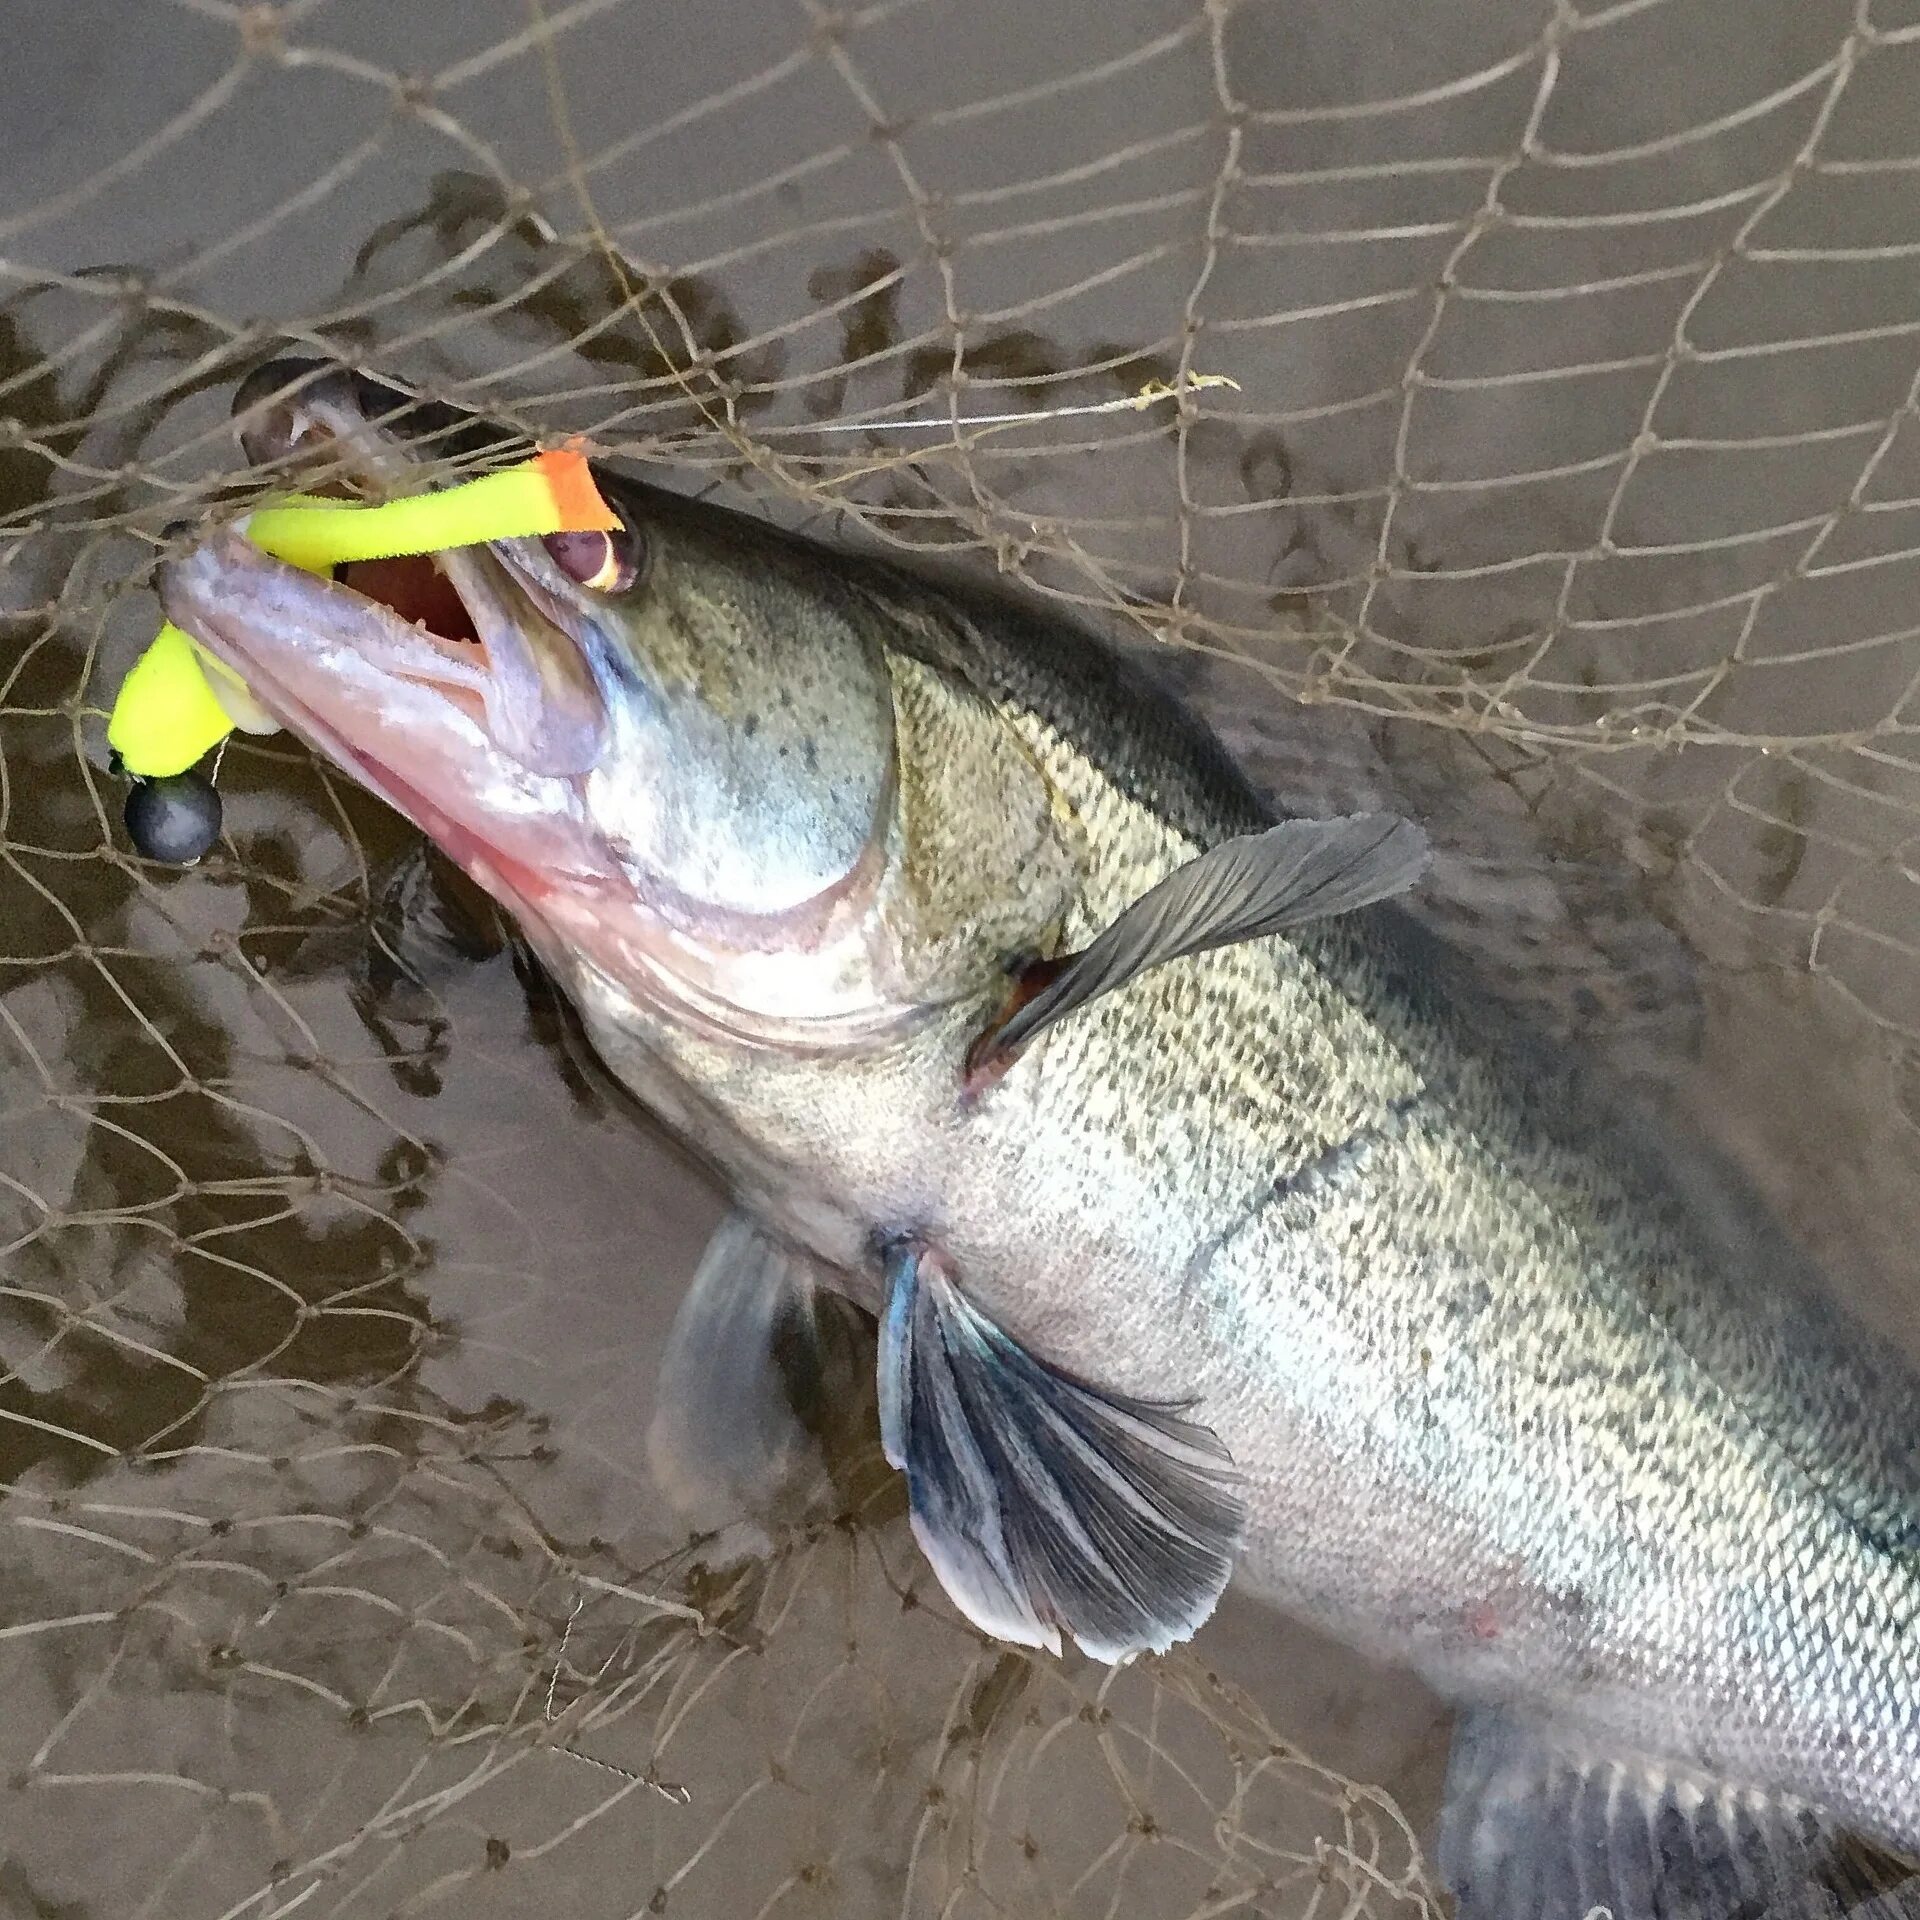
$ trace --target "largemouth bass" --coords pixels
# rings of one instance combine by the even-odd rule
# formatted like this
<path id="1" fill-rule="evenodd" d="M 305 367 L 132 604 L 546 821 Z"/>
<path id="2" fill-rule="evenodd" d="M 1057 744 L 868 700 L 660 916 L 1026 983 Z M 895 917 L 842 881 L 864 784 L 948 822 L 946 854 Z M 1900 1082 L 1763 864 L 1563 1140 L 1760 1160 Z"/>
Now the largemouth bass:
<path id="1" fill-rule="evenodd" d="M 1920 1913 L 1908 1857 L 1920 1848 L 1920 1410 L 1914 1379 L 1841 1316 L 1737 1187 L 1704 1176 L 1568 1055 L 1539 1041 L 1394 904 L 1423 869 L 1419 827 L 1385 815 L 1275 822 L 1206 732 L 1086 634 L 1010 603 L 811 546 L 732 513 L 602 472 L 622 532 L 516 541 L 316 580 L 220 533 L 162 569 L 165 611 L 244 678 L 267 711 L 409 817 L 514 914 L 612 1070 L 724 1171 L 739 1207 L 696 1280 L 665 1360 L 667 1451 L 745 1486 L 788 1444 L 777 1420 L 744 1410 L 772 1376 L 767 1343 L 824 1284 L 877 1316 L 882 1434 L 929 1561 L 962 1611 L 1001 1639 L 1121 1659 L 1189 1636 L 1231 1577 L 1293 1615 L 1417 1671 L 1461 1703 L 1439 1858 L 1468 1920 L 1831 1912 L 1872 1896 Z M 256 458 L 317 445 L 375 490 L 410 485 L 403 400 L 357 375 L 276 362 L 235 401 Z"/>

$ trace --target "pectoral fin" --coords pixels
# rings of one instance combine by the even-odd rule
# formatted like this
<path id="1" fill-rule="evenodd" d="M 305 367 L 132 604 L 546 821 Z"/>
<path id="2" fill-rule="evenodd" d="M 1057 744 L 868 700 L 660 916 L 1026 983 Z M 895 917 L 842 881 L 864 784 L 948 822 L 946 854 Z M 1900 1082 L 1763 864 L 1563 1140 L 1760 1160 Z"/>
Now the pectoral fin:
<path id="1" fill-rule="evenodd" d="M 1438 1850 L 1439 1871 L 1456 1897 L 1458 1920 L 1579 1920 L 1598 1907 L 1623 1920 L 1910 1920 L 1920 1913 L 1920 1882 L 1914 1866 L 1845 1831 L 1807 1805 L 1672 1772 L 1651 1762 L 1598 1755 L 1549 1732 L 1489 1710 L 1463 1714 L 1451 1753 Z"/>
<path id="2" fill-rule="evenodd" d="M 1174 959 L 1265 936 L 1382 900 L 1413 887 L 1429 862 L 1427 837 L 1415 824 L 1391 814 L 1359 814 L 1332 820 L 1288 820 L 1262 832 L 1229 839 L 1188 862 L 1133 902 L 1083 951 L 1049 967 L 1050 977 L 977 1047 L 971 1072 L 990 1074 L 1057 1021 L 1140 974 Z"/>
<path id="3" fill-rule="evenodd" d="M 1116 1663 L 1185 1640 L 1209 1616 L 1230 1575 L 1245 1516 L 1230 1464 L 1215 1435 L 1166 1407 L 1101 1391 L 1036 1359 L 977 1309 L 951 1280 L 938 1256 L 907 1242 L 891 1252 L 879 1361 L 882 1436 L 888 1459 L 907 1475 L 913 1531 L 949 1595 L 975 1625 L 1003 1640 L 1058 1652 L 1062 1630 L 1094 1658 Z"/>
<path id="4" fill-rule="evenodd" d="M 668 1501 L 689 1524 L 708 1530 L 761 1520 L 781 1507 L 795 1507 L 826 1473 L 817 1443 L 795 1409 L 795 1392 L 821 1364 L 818 1281 L 811 1261 L 736 1211 L 721 1222 L 703 1255 L 662 1352 L 658 1370 L 656 1409 L 645 1439 L 649 1463 Z M 748 1547 L 765 1543 L 757 1529 Z"/>

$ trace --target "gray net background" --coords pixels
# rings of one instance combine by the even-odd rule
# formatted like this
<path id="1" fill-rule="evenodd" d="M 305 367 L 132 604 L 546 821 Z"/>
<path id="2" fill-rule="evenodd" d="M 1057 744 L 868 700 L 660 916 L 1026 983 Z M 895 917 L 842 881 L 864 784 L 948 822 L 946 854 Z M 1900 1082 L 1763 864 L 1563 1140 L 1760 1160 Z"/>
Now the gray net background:
<path id="1" fill-rule="evenodd" d="M 146 581 L 164 526 L 250 497 L 225 416 L 238 373 L 286 343 L 371 367 L 540 433 L 560 429 L 838 540 L 922 550 L 1003 575 L 1152 652 L 1289 803 L 1412 805 L 1444 850 L 1426 910 L 1537 1010 L 1749 1164 L 1859 1309 L 1909 1340 L 1915 1302 L 1920 613 L 1920 7 L 1911 0 L 1533 0 L 887 1 L 866 7 L 711 0 L 13 0 L 0 82 L 0 1749 L 0 1913 L 27 1915 L 701 1914 L 1414 1914 L 1445 1724 L 1432 1702 L 1233 1601 L 1191 1651 L 1117 1676 L 986 1648 L 943 1607 L 859 1438 L 837 1450 L 836 1501 L 754 1563 L 725 1569 L 664 1510 L 641 1455 L 653 1356 L 719 1202 L 581 1058 L 562 1012 L 494 929 L 405 864 L 408 835 L 281 738 L 227 753 L 223 847 L 184 877 L 130 858 L 105 764 L 104 708 L 158 618 Z"/>

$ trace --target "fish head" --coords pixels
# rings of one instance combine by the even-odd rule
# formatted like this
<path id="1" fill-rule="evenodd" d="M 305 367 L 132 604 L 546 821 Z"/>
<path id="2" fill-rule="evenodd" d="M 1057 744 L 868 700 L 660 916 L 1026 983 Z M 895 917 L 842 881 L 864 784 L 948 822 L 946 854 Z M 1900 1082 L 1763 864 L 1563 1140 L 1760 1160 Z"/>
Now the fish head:
<path id="1" fill-rule="evenodd" d="M 826 1043 L 907 1017 L 917 996 L 885 900 L 913 852 L 903 841 L 895 696 L 877 613 L 818 551 L 722 510 L 595 468 L 596 482 L 622 523 L 610 533 L 554 534 L 346 567 L 330 580 L 281 563 L 229 528 L 164 564 L 157 583 L 167 615 L 240 676 L 268 713 L 418 825 L 513 914 L 549 964 L 590 967 L 636 1000 L 669 1001 L 681 1015 L 739 1035 Z M 421 450 L 437 453 L 473 426 L 343 370 L 276 361 L 250 378 L 236 398 L 245 448 L 257 461 L 327 455 L 357 490 L 378 497 L 419 489 Z"/>

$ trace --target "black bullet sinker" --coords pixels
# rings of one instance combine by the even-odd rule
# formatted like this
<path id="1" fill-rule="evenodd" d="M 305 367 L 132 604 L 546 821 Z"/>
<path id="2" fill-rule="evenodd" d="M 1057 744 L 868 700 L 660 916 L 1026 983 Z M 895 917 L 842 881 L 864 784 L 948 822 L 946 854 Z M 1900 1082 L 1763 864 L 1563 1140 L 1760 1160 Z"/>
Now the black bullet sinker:
<path id="1" fill-rule="evenodd" d="M 136 779 L 126 798 L 124 819 L 134 850 L 146 858 L 179 865 L 192 865 L 204 857 L 220 836 L 222 812 L 219 795 L 211 782 L 195 771 L 167 777 Z"/>

